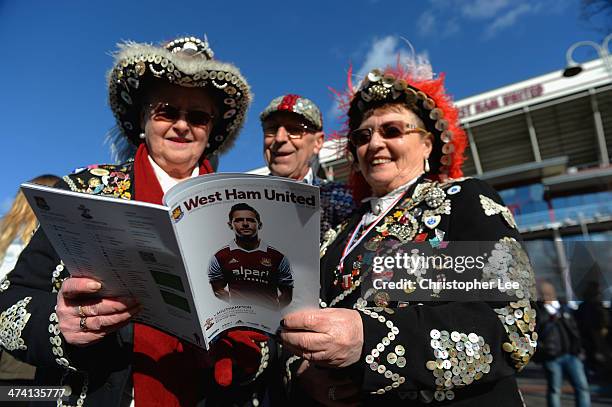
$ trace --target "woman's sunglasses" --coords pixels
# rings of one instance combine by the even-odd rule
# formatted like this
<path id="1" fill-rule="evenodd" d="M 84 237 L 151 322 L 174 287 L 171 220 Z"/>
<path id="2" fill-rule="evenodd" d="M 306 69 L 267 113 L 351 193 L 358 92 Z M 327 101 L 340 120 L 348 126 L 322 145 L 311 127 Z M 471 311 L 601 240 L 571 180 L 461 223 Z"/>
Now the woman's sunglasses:
<path id="1" fill-rule="evenodd" d="M 369 143 L 374 133 L 378 131 L 382 138 L 389 139 L 397 138 L 409 133 L 416 132 L 427 135 L 431 133 L 426 130 L 411 124 L 401 123 L 385 123 L 377 128 L 363 128 L 354 130 L 349 133 L 348 138 L 351 144 L 352 144 L 356 147 Z"/>
<path id="2" fill-rule="evenodd" d="M 202 110 L 181 110 L 174 106 L 167 103 L 160 103 L 156 105 L 150 105 L 151 109 L 151 115 L 152 119 L 157 121 L 174 122 L 180 119 L 184 113 L 185 120 L 191 125 L 198 127 L 205 127 L 213 120 L 214 116 L 212 114 Z"/>

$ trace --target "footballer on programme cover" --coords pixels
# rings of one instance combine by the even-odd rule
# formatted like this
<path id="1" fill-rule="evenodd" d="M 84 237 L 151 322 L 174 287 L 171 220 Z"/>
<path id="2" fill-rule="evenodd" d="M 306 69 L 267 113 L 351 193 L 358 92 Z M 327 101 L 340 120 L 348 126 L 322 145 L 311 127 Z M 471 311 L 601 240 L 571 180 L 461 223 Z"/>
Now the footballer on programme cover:
<path id="1" fill-rule="evenodd" d="M 211 259 L 208 271 L 209 280 L 216 297 L 234 304 L 254 304 L 273 309 L 279 309 L 288 305 L 292 300 L 294 281 L 290 264 L 286 256 L 270 246 L 259 237 L 259 232 L 263 226 L 260 215 L 256 209 L 245 203 L 239 203 L 232 206 L 229 215 L 228 225 L 235 235 L 231 241 L 215 253 Z"/>

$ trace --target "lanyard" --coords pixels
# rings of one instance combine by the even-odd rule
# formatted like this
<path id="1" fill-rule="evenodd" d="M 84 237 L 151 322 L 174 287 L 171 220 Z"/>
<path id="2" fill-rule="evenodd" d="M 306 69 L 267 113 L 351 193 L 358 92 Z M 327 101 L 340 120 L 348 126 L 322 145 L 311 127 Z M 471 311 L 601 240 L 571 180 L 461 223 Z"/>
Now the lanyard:
<path id="1" fill-rule="evenodd" d="M 391 209 L 394 208 L 397 203 L 405 194 L 405 192 L 399 195 L 391 204 L 387 209 L 379 215 L 361 235 L 355 242 L 355 239 L 360 230 L 365 226 L 365 214 L 362 218 L 360 222 L 355 229 L 351 235 L 344 249 L 343 250 L 339 265 L 340 272 L 343 272 L 344 266 L 344 262 L 346 258 L 352 251 L 356 246 L 358 246 L 365 237 Z"/>

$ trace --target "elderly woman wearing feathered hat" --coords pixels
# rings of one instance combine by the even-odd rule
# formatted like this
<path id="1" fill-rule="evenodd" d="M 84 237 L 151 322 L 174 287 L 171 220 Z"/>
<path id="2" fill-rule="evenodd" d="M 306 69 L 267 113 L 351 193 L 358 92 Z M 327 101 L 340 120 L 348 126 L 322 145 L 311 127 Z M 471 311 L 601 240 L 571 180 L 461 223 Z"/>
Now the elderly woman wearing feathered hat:
<path id="1" fill-rule="evenodd" d="M 349 81 L 349 90 L 341 104 L 347 111 L 347 151 L 353 165 L 352 183 L 354 192 L 366 198 L 350 220 L 328 234 L 321 248 L 321 309 L 299 311 L 284 317 L 281 339 L 294 356 L 287 359 L 286 370 L 296 404 L 307 399 L 305 394 L 325 405 L 417 405 L 429 403 L 462 406 L 488 405 L 515 406 L 522 404 L 514 373 L 523 368 L 535 350 L 535 314 L 528 299 L 534 299 L 533 276 L 529 261 L 520 245 L 520 236 L 512 215 L 492 188 L 480 180 L 462 178 L 461 167 L 467 137 L 459 126 L 457 111 L 445 93 L 442 77 L 434 79 L 424 61 L 412 61 L 410 65 L 369 72 L 356 90 Z M 460 288 L 468 281 L 480 282 L 480 292 L 471 293 Z M 465 253 L 473 254 L 472 269 L 466 270 Z M 426 252 L 433 263 L 422 263 Z"/>
<path id="2" fill-rule="evenodd" d="M 47 385 L 65 385 L 71 388 L 70 405 L 120 406 L 134 398 L 136 405 L 191 406 L 199 405 L 256 404 L 266 396 L 261 389 L 260 346 L 265 346 L 266 336 L 246 331 L 233 332 L 223 339 L 216 358 L 148 326 L 130 323 L 130 319 L 139 311 L 139 305 L 133 298 L 98 298 L 94 296 L 101 284 L 88 278 L 71 278 L 40 229 L 23 253 L 16 267 L 0 284 L 2 313 L 0 323 L 0 337 L 3 347 L 22 359 L 39 367 L 39 383 Z M 117 122 L 113 143 L 117 154 L 134 158 L 117 165 L 93 165 L 65 177 L 61 187 L 75 191 L 160 204 L 165 191 L 180 181 L 213 171 L 207 157 L 230 148 L 242 126 L 251 97 L 247 82 L 235 66 L 215 60 L 207 41 L 189 37 L 175 40 L 160 47 L 129 42 L 121 45 L 108 81 L 110 105 Z"/>

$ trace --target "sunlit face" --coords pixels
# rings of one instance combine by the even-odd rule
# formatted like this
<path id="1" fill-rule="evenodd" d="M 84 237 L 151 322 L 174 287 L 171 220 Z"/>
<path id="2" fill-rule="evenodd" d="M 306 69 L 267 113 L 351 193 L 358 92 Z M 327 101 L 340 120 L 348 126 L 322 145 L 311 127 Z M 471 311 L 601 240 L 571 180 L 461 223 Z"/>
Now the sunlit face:
<path id="1" fill-rule="evenodd" d="M 232 220 L 230 223 L 230 228 L 234 230 L 237 238 L 252 238 L 257 237 L 258 231 L 261 227 L 261 223 L 257 221 L 256 214 L 249 210 L 237 210 L 232 213 Z"/>
<path id="2" fill-rule="evenodd" d="M 358 168 L 376 196 L 382 196 L 403 185 L 424 172 L 424 160 L 430 155 L 432 148 L 432 143 L 430 138 L 418 132 L 408 131 L 404 134 L 394 138 L 383 138 L 378 130 L 382 126 L 396 125 L 400 128 L 418 127 L 423 128 L 423 121 L 412 111 L 402 107 L 391 109 L 376 109 L 372 115 L 364 120 L 358 128 L 371 128 L 375 129 L 369 142 L 356 148 L 357 162 Z"/>
<path id="3" fill-rule="evenodd" d="M 542 282 L 539 287 L 541 299 L 545 302 L 551 302 L 557 300 L 555 287 L 551 284 L 547 282 Z"/>
<path id="4" fill-rule="evenodd" d="M 318 154 L 323 145 L 324 135 L 323 131 L 315 131 L 309 123 L 298 114 L 280 111 L 272 114 L 262 123 L 264 135 L 264 155 L 270 171 L 273 175 L 302 180 L 308 172 L 312 157 Z M 293 133 L 302 137 L 289 137 Z"/>
<path id="5" fill-rule="evenodd" d="M 206 92 L 198 88 L 188 88 L 167 84 L 160 84 L 149 98 L 143 116 L 147 147 L 152 158 L 164 171 L 175 178 L 184 178 L 189 176 L 202 156 L 208 142 L 208 138 L 213 124 L 212 120 L 207 125 L 195 124 L 188 121 L 189 116 L 188 112 L 199 111 L 214 115 L 214 103 L 212 97 Z M 165 103 L 182 111 L 176 120 L 162 120 L 155 118 L 153 106 L 157 106 Z"/>

